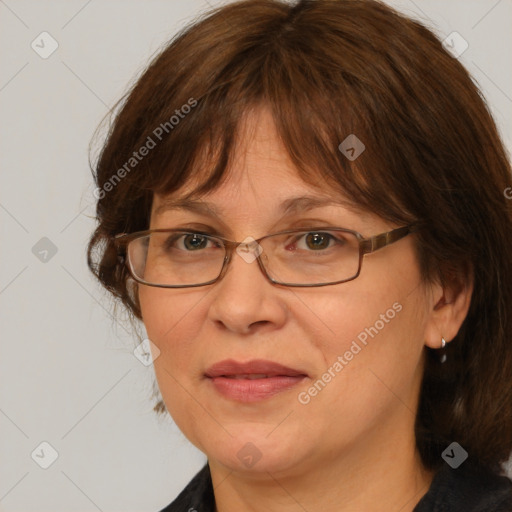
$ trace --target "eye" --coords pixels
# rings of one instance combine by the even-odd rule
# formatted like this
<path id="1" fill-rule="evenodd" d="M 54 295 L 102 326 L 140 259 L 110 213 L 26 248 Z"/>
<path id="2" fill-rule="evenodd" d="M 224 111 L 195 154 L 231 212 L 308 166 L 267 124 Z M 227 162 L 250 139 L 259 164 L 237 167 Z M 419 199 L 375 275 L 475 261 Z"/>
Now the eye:
<path id="1" fill-rule="evenodd" d="M 337 244 L 342 244 L 344 240 L 334 237 L 332 234 L 324 232 L 308 232 L 297 236 L 294 241 L 296 245 L 291 249 L 298 249 L 312 251 L 319 251 L 327 249 Z"/>
<path id="2" fill-rule="evenodd" d="M 209 239 L 204 236 L 196 234 L 192 234 L 188 235 L 185 235 L 182 237 L 183 245 L 187 250 L 193 250 L 202 249 L 206 247 L 208 243 Z"/>
<path id="3" fill-rule="evenodd" d="M 184 233 L 186 234 L 173 235 L 167 238 L 165 245 L 165 249 L 176 249 L 191 252 L 198 251 L 207 248 L 218 247 L 218 244 L 208 236 L 198 233 Z"/>
<path id="4" fill-rule="evenodd" d="M 321 233 L 308 233 L 304 238 L 307 247 L 314 250 L 323 249 L 328 248 L 332 239 L 332 238 L 329 234 Z"/>

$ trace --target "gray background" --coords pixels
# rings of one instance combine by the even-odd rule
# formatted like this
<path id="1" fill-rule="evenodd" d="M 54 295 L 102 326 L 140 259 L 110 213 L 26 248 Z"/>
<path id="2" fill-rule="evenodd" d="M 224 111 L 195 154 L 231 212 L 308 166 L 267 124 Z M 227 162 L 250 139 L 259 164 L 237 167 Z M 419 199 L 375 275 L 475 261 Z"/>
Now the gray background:
<path id="1" fill-rule="evenodd" d="M 0 360 L 0 511 L 156 511 L 171 501 L 204 463 L 205 456 L 192 447 L 169 418 L 156 419 L 150 400 L 154 371 L 140 363 L 132 353 L 137 340 L 123 314 L 115 321 L 108 298 L 89 274 L 85 262 L 85 245 L 94 226 L 93 185 L 88 165 L 88 145 L 95 128 L 147 62 L 148 58 L 189 20 L 218 3 L 212 0 L 48 1 L 0 0 L 0 99 L 1 129 L 0 218 L 1 223 L 0 268 L 1 347 Z M 424 21 L 443 38 L 455 30 L 470 44 L 460 58 L 480 85 L 510 151 L 512 137 L 511 0 L 402 0 L 388 2 L 406 13 Z M 48 59 L 41 58 L 30 46 L 43 30 L 49 32 L 60 46 Z M 43 440 L 58 450 L 58 459 L 45 471 L 30 456 Z"/>

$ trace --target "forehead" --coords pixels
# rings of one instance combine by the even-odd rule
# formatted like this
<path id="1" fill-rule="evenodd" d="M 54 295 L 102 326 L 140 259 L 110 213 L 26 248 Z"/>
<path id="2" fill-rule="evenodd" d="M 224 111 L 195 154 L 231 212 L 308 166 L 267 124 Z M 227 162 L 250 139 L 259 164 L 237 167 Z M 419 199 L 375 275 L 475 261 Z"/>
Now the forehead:
<path id="1" fill-rule="evenodd" d="M 202 172 L 195 172 L 193 180 L 183 184 L 179 189 L 171 194 L 155 194 L 153 204 L 153 212 L 158 213 L 164 209 L 176 208 L 185 206 L 198 207 L 200 203 L 210 202 L 212 212 L 215 208 L 212 203 L 232 204 L 238 202 L 243 205 L 252 200 L 265 204 L 272 202 L 280 205 L 283 210 L 289 211 L 331 204 L 341 204 L 352 207 L 357 206 L 340 191 L 335 191 L 332 185 L 325 182 L 321 172 L 313 172 L 315 184 L 305 180 L 292 161 L 277 131 L 270 111 L 263 106 L 247 113 L 240 121 L 232 154 L 221 182 L 212 190 L 201 196 L 195 194 L 195 190 L 201 186 Z M 208 169 L 208 162 L 201 162 L 197 166 Z"/>
<path id="2" fill-rule="evenodd" d="M 177 211 L 184 210 L 204 215 L 220 217 L 225 216 L 224 212 L 227 208 L 225 203 L 208 200 L 206 195 L 205 198 L 195 197 L 178 197 L 171 195 L 169 196 L 156 196 L 154 206 L 154 214 L 158 215 L 168 211 Z M 341 198 L 324 195 L 305 194 L 303 195 L 283 196 L 283 200 L 277 200 L 274 205 L 281 215 L 285 215 L 308 211 L 317 208 L 332 206 L 343 207 L 347 209 L 352 209 L 348 203 Z"/>

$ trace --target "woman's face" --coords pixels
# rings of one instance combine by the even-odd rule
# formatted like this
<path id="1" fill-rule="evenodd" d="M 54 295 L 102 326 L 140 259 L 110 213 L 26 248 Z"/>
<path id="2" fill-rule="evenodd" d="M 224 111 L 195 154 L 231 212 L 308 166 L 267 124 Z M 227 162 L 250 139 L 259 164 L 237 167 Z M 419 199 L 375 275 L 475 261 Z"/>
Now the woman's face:
<path id="1" fill-rule="evenodd" d="M 140 285 L 139 292 L 142 314 L 148 336 L 161 352 L 154 364 L 158 383 L 168 411 L 187 438 L 212 460 L 234 470 L 277 471 L 310 467 L 343 454 L 355 457 L 377 456 L 383 442 L 397 445 L 402 438 L 412 439 L 423 361 L 422 355 L 427 333 L 435 331 L 430 314 L 434 300 L 422 284 L 412 236 L 407 237 L 364 258 L 361 274 L 353 281 L 325 287 L 295 288 L 272 285 L 263 275 L 256 261 L 249 262 L 235 252 L 225 277 L 213 285 L 184 289 L 164 289 Z M 374 215 L 327 203 L 308 209 L 304 204 L 283 214 L 281 205 L 292 198 L 307 196 L 341 199 L 325 187 L 322 192 L 300 179 L 279 140 L 269 114 L 261 110 L 258 117 L 249 118 L 248 126 L 253 128 L 237 151 L 231 174 L 216 190 L 199 199 L 214 207 L 218 215 L 184 209 L 157 209 L 167 197 L 155 196 L 150 228 L 189 228 L 213 230 L 225 238 L 240 241 L 287 229 L 325 225 L 349 228 L 367 237 L 397 228 Z M 227 360 L 242 362 L 264 359 L 294 369 L 307 376 L 286 381 L 291 385 L 275 393 L 245 400 L 221 393 L 211 378 L 205 375 L 213 364 Z M 172 195 L 172 199 L 184 196 L 188 189 Z"/>

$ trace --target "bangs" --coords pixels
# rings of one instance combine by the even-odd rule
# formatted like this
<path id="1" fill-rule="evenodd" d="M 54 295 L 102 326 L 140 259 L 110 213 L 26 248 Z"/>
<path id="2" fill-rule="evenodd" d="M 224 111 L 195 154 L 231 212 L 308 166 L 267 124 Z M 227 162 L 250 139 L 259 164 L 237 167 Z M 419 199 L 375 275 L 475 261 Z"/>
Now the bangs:
<path id="1" fill-rule="evenodd" d="M 165 90 L 172 95 L 166 98 L 167 111 L 163 108 L 155 119 L 148 122 L 151 112 L 146 112 L 146 126 L 135 146 L 155 135 L 155 126 L 163 126 L 181 106 L 190 103 L 189 92 L 197 105 L 163 136 L 139 168 L 139 179 L 133 181 L 133 198 L 142 190 L 169 196 L 186 186 L 189 191 L 187 197 L 197 197 L 212 191 L 227 179 L 237 145 L 242 142 L 245 120 L 260 109 L 269 109 L 282 144 L 302 179 L 312 186 L 345 197 L 351 204 L 398 224 L 417 221 L 399 194 L 398 174 L 381 149 L 376 133 L 381 125 L 387 129 L 387 142 L 393 134 L 384 112 L 378 113 L 373 95 L 369 93 L 363 78 L 347 73 L 348 64 L 354 57 L 347 47 L 343 64 L 316 58 L 315 51 L 305 45 L 297 46 L 295 38 L 288 32 L 289 41 L 283 36 L 270 40 L 241 44 L 242 48 L 223 63 L 223 68 L 212 72 L 212 65 L 188 75 L 186 87 L 177 83 L 168 85 Z M 340 149 L 340 143 L 355 136 L 364 149 L 356 159 L 351 160 Z M 136 229 L 145 229 L 149 224 L 149 215 L 145 226 Z M 152 198 L 146 197 L 146 206 Z M 152 91 L 153 96 L 161 93 Z"/>
<path id="2" fill-rule="evenodd" d="M 251 113 L 261 108 L 269 109 L 284 148 L 304 182 L 342 196 L 353 205 L 395 224 L 421 223 L 433 216 L 429 204 L 435 196 L 441 217 L 450 217 L 451 207 L 445 200 L 447 192 L 464 184 L 463 170 L 449 178 L 445 170 L 466 165 L 474 167 L 462 143 L 448 144 L 446 132 L 461 140 L 474 139 L 469 111 L 454 130 L 453 119 L 443 114 L 459 101 L 446 83 L 429 79 L 443 69 L 456 71 L 464 81 L 467 74 L 448 56 L 431 58 L 441 43 L 422 26 L 411 21 L 395 27 L 387 9 L 373 3 L 371 16 L 363 3 L 340 2 L 331 13 L 331 3 L 295 9 L 284 3 L 260 1 L 253 8 L 259 13 L 241 25 L 248 3 L 236 2 L 215 12 L 192 30 L 185 30 L 154 59 L 130 92 L 115 119 L 96 170 L 101 188 L 125 162 L 133 160 L 137 167 L 115 185 L 116 193 L 98 201 L 98 213 L 115 206 L 119 215 L 105 223 L 109 235 L 148 229 L 154 193 L 170 195 L 186 187 L 190 196 L 203 196 L 225 181 L 243 132 L 242 126 Z M 350 140 L 359 145 L 358 155 L 350 158 Z M 132 158 L 138 148 L 145 149 L 142 160 Z M 373 30 L 366 33 L 359 28 L 363 19 Z M 423 46 L 413 51 L 420 33 Z M 359 22 L 352 19 L 358 9 Z"/>

